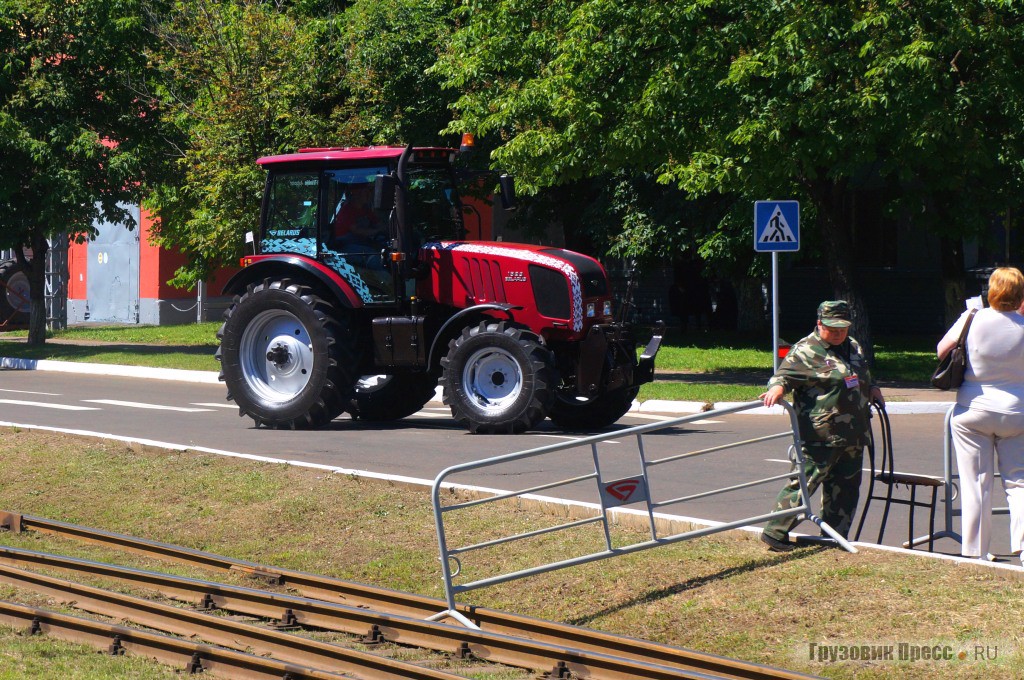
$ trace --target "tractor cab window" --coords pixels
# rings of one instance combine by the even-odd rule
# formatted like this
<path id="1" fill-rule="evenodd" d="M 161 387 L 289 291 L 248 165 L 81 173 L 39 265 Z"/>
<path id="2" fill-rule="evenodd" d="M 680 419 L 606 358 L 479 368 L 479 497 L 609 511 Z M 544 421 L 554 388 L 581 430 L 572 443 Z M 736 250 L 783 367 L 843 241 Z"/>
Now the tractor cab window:
<path id="1" fill-rule="evenodd" d="M 394 299 L 394 286 L 391 274 L 385 267 L 384 254 L 390 243 L 389 221 L 390 217 L 387 211 L 373 209 L 374 182 L 377 176 L 389 172 L 388 167 L 375 166 L 326 170 L 323 175 L 325 208 L 321 232 L 321 251 L 324 262 L 347 280 L 364 302 L 382 302 Z"/>
<path id="2" fill-rule="evenodd" d="M 265 253 L 282 252 L 297 252 L 313 256 L 316 252 L 318 196 L 319 192 L 319 178 L 316 172 L 277 174 L 272 179 L 268 198 L 263 239 L 261 243 L 261 251 Z"/>
<path id="3" fill-rule="evenodd" d="M 389 216 L 385 211 L 373 209 L 374 181 L 377 175 L 386 173 L 388 168 L 380 167 L 331 170 L 325 173 L 326 201 L 330 209 L 325 230 L 325 242 L 334 250 L 341 252 L 363 252 L 370 247 L 377 253 L 386 246 L 390 238 L 388 227 Z"/>
<path id="4" fill-rule="evenodd" d="M 415 169 L 410 170 L 409 187 L 409 218 L 413 234 L 419 239 L 420 243 L 441 240 L 455 240 L 463 238 L 464 230 L 458 199 L 450 173 L 447 169 L 432 168 Z"/>

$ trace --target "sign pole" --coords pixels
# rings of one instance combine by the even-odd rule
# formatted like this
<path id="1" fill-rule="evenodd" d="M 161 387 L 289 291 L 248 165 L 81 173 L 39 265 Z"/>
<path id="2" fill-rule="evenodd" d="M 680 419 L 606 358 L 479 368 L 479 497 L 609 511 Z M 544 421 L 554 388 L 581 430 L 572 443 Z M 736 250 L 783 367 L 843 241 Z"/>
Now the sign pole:
<path id="1" fill-rule="evenodd" d="M 754 202 L 754 252 L 772 252 L 772 327 L 773 373 L 778 371 L 780 361 L 779 352 L 778 256 L 779 252 L 799 252 L 800 244 L 799 202 L 793 200 L 775 201 L 768 200 Z"/>
<path id="2" fill-rule="evenodd" d="M 773 320 L 772 324 L 773 336 L 773 374 L 778 372 L 779 365 L 780 361 L 779 356 L 779 315 L 778 292 L 778 252 L 774 250 L 771 254 L 772 258 L 772 300 Z"/>

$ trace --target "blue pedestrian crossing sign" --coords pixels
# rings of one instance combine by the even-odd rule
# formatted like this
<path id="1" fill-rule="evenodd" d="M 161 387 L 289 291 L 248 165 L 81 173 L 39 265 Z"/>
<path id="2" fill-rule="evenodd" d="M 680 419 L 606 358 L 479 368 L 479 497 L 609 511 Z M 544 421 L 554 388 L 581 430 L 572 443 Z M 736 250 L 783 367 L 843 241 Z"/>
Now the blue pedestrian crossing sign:
<path id="1" fill-rule="evenodd" d="M 799 224 L 799 202 L 792 200 L 781 201 L 755 201 L 754 248 L 756 252 L 795 252 L 799 250 L 800 239 Z"/>

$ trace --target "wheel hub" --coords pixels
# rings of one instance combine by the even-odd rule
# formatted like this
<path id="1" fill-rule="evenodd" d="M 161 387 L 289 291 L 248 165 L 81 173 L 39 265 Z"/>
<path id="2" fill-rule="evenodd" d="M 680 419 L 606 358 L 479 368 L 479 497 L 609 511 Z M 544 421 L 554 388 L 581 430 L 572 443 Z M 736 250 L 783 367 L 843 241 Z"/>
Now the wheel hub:
<path id="1" fill-rule="evenodd" d="M 307 330 L 299 319 L 289 312 L 282 310 L 268 310 L 257 315 L 248 325 L 243 333 L 240 346 L 240 359 L 245 378 L 251 387 L 263 397 L 277 402 L 295 398 L 308 384 L 314 361 L 314 356 L 311 339 Z"/>
<path id="2" fill-rule="evenodd" d="M 287 348 L 284 343 L 279 342 L 273 346 L 267 354 L 267 360 L 271 362 L 279 369 L 281 368 L 290 361 L 290 355 Z"/>
<path id="3" fill-rule="evenodd" d="M 464 384 L 473 401 L 486 409 L 503 408 L 516 400 L 522 390 L 522 374 L 516 360 L 505 351 L 493 347 L 475 353 L 467 363 L 464 375 Z"/>

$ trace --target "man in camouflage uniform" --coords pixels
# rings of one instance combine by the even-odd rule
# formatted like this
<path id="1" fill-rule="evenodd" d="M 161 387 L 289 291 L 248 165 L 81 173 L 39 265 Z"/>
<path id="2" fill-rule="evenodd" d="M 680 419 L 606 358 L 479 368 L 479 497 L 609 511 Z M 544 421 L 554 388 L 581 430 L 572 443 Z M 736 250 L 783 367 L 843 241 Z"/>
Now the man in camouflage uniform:
<path id="1" fill-rule="evenodd" d="M 793 392 L 792 403 L 797 417 L 808 490 L 811 495 L 822 485 L 822 519 L 845 537 L 848 532 L 858 503 L 864 451 L 870 436 L 870 401 L 884 402 L 880 389 L 874 385 L 860 345 L 847 334 L 850 324 L 849 307 L 846 301 L 825 301 L 819 307 L 815 331 L 792 346 L 761 398 L 765 406 L 773 406 L 789 391 Z M 798 517 L 771 520 L 764 528 L 761 539 L 774 551 L 788 551 L 795 547 L 787 535 L 800 521 Z M 800 506 L 800 481 L 795 477 L 778 494 L 774 512 Z"/>

